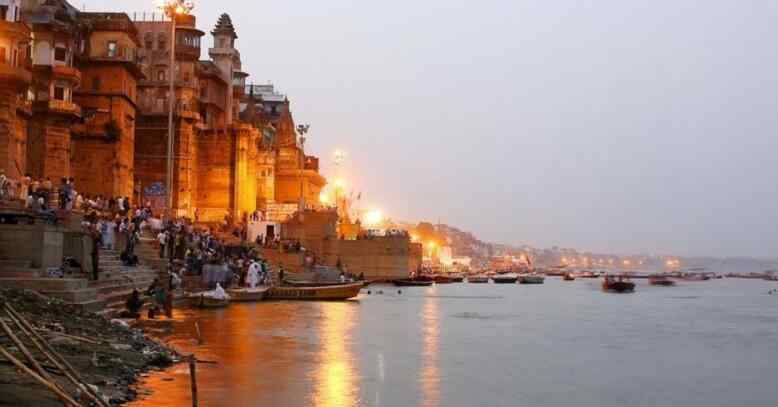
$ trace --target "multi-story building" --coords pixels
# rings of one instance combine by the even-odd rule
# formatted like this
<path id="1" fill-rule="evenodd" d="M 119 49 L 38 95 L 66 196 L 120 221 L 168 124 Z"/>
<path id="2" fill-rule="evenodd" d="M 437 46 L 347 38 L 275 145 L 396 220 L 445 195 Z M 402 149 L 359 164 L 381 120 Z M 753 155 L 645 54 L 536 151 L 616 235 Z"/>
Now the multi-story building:
<path id="1" fill-rule="evenodd" d="M 31 68 L 29 56 L 29 45 L 31 38 L 29 27 L 20 20 L 21 10 L 21 0 L 0 0 L 0 170 L 4 172 L 7 177 L 18 179 L 23 176 L 26 171 L 27 129 L 28 120 L 31 114 L 30 106 L 28 102 L 28 91 L 31 81 Z"/>
<path id="2" fill-rule="evenodd" d="M 22 20 L 32 27 L 33 36 L 32 51 L 33 74 L 32 89 L 32 104 L 33 116 L 30 122 L 27 149 L 27 169 L 33 177 L 57 180 L 61 177 L 68 177 L 72 175 L 70 162 L 71 150 L 71 127 L 81 119 L 82 110 L 73 100 L 74 91 L 81 84 L 81 73 L 73 64 L 77 52 L 78 10 L 63 0 L 22 0 Z"/>
<path id="3" fill-rule="evenodd" d="M 137 52 L 139 41 L 137 28 L 125 13 L 79 13 L 79 20 L 82 24 L 80 48 L 77 54 L 77 63 L 82 74 L 82 84 L 75 94 L 74 100 L 83 110 L 83 124 L 75 127 L 72 136 L 72 150 L 71 167 L 80 190 L 107 196 L 133 196 L 137 81 L 144 78 L 137 62 Z"/>

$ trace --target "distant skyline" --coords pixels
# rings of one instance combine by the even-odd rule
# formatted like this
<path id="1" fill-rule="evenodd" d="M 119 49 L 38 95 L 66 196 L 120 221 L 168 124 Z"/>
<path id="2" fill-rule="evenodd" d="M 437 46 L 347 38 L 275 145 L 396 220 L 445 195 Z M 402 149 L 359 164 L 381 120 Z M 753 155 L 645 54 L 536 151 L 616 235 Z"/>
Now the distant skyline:
<path id="1" fill-rule="evenodd" d="M 250 83 L 272 83 L 289 96 L 297 123 L 311 123 L 308 153 L 321 156 L 324 175 L 332 176 L 332 151 L 338 147 L 348 152 L 345 179 L 365 196 L 365 205 L 378 207 L 395 220 L 444 222 L 472 232 L 483 240 L 543 247 L 573 247 L 581 251 L 616 253 L 662 253 L 690 256 L 732 256 L 775 257 L 778 246 L 778 163 L 777 56 L 773 43 L 778 34 L 778 1 L 596 1 L 484 0 L 479 2 L 443 0 L 372 2 L 348 0 L 276 2 L 224 0 L 195 2 L 199 28 L 208 33 L 203 43 L 204 58 L 211 43 L 210 32 L 221 12 L 231 15 L 239 37 L 237 43 Z M 155 1 L 93 0 L 71 3 L 89 11 L 151 12 Z"/>

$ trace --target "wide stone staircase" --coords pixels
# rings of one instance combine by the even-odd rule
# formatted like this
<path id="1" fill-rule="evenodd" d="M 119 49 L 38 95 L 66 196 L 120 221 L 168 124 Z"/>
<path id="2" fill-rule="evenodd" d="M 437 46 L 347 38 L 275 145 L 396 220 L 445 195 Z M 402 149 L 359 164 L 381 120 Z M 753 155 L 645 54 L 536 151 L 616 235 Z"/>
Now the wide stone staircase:
<path id="1" fill-rule="evenodd" d="M 104 302 L 106 311 L 123 308 L 126 300 L 135 288 L 141 291 L 145 290 L 153 281 L 158 275 L 157 271 L 150 267 L 142 263 L 134 267 L 128 267 L 123 265 L 119 257 L 119 252 L 114 250 L 100 250 L 100 272 L 98 280 L 89 282 L 89 288 L 96 290 L 96 295 L 99 300 Z"/>

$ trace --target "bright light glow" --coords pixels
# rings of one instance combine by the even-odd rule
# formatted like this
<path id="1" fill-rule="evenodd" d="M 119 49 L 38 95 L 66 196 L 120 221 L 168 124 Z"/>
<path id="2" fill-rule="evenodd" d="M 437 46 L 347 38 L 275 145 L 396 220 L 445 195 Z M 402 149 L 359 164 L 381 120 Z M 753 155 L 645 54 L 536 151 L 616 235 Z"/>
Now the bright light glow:
<path id="1" fill-rule="evenodd" d="M 411 241 L 413 242 L 417 242 L 419 240 L 419 236 L 417 235 L 412 234 L 411 236 L 410 234 Z"/>
<path id="2" fill-rule="evenodd" d="M 346 185 L 346 184 L 345 180 L 341 178 L 337 178 L 334 182 L 334 186 L 338 189 L 344 189 Z"/>
<path id="3" fill-rule="evenodd" d="M 319 200 L 321 204 L 326 206 L 330 204 L 330 199 L 326 192 L 323 191 L 320 193 Z"/>
<path id="4" fill-rule="evenodd" d="M 379 210 L 371 210 L 364 215 L 364 221 L 365 225 L 370 226 L 374 226 L 378 225 L 382 223 L 384 218 L 382 212 Z"/>
<path id="5" fill-rule="evenodd" d="M 431 241 L 427 243 L 427 245 L 430 250 L 434 249 L 437 245 L 435 242 Z"/>

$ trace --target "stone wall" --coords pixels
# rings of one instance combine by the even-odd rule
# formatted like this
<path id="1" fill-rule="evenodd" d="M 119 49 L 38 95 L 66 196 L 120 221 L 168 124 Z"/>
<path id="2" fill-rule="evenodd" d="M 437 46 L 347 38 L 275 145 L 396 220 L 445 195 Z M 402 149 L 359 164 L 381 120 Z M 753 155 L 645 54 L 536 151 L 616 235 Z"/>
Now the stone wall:
<path id="1" fill-rule="evenodd" d="M 368 240 L 338 240 L 339 247 L 338 254 L 341 264 L 345 266 L 349 272 L 357 274 L 364 273 L 366 280 L 388 280 L 407 277 L 410 271 L 415 269 L 421 262 L 421 251 L 412 244 L 404 237 L 382 237 Z"/>
<path id="2" fill-rule="evenodd" d="M 14 90 L 0 87 L 0 167 L 10 179 L 18 180 L 23 176 L 26 171 L 27 128 L 27 121 L 25 117 L 17 115 L 17 95 Z"/>
<path id="3" fill-rule="evenodd" d="M 18 225 L 0 224 L 0 259 L 9 260 L 29 261 L 33 267 L 44 270 L 50 267 L 57 267 L 61 265 L 62 261 L 65 236 L 65 229 L 45 224 L 25 225 Z"/>

